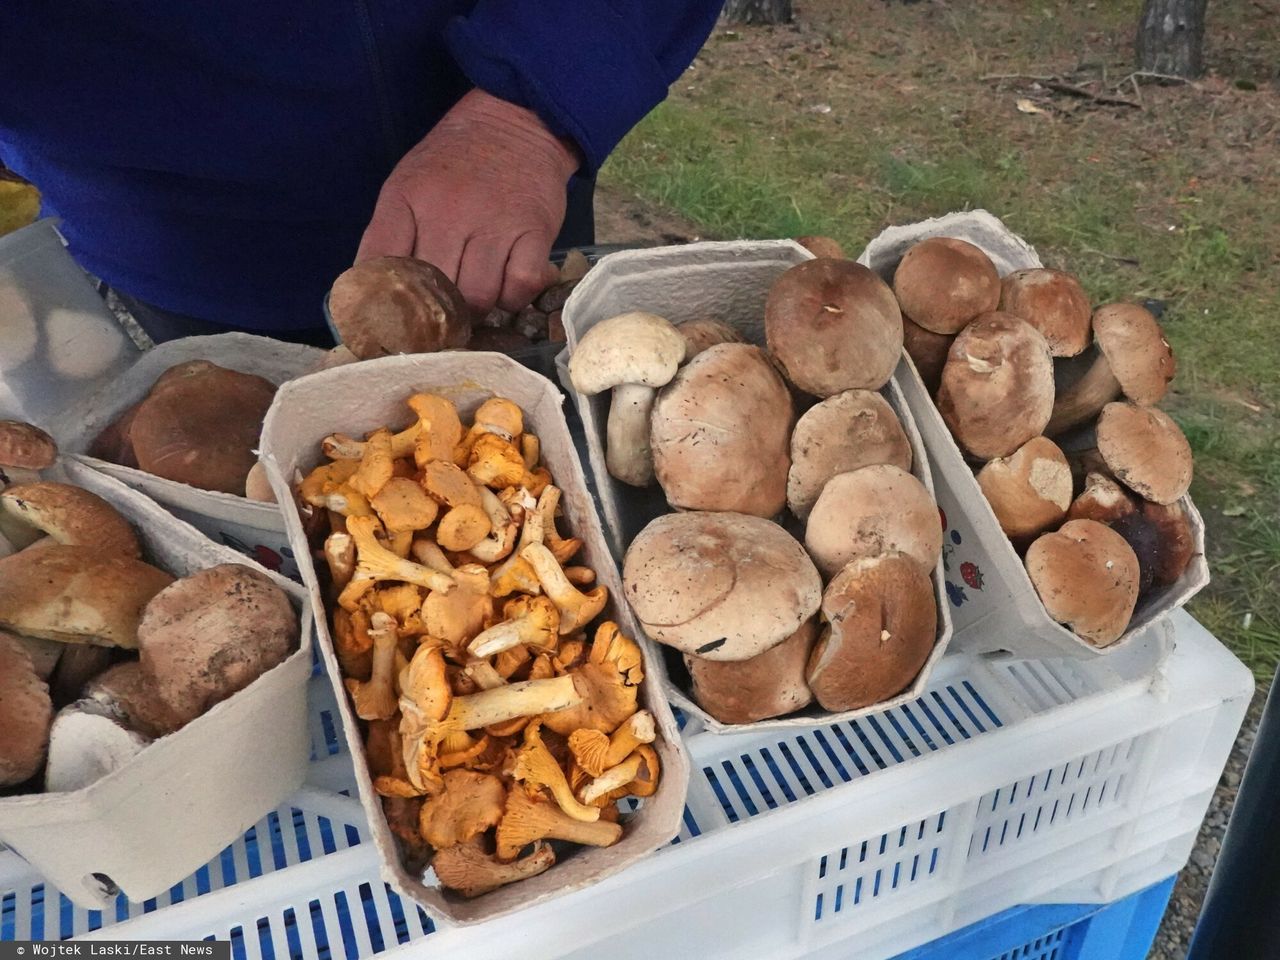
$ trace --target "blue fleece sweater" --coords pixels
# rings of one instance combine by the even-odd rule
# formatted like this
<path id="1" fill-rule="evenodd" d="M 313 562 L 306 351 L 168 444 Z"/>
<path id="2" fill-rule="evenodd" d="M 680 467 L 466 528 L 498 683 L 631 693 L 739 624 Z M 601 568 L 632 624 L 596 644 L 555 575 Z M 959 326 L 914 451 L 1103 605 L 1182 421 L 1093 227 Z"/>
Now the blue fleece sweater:
<path id="1" fill-rule="evenodd" d="M 720 0 L 95 0 L 3 0 L 0 4 L 0 161 L 41 188 L 47 214 L 60 217 L 72 251 L 85 268 L 132 295 L 163 308 L 255 331 L 298 329 L 319 324 L 318 305 L 333 278 L 350 264 L 382 183 L 398 159 L 473 85 L 536 111 L 552 129 L 577 141 L 592 172 L 692 60 L 714 23 Z"/>

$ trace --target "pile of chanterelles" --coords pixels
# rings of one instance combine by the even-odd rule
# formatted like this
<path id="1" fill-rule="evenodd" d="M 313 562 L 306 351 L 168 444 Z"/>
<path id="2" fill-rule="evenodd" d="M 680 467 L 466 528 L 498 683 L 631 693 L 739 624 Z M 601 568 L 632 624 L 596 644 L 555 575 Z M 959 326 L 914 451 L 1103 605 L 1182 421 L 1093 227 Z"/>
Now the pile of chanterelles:
<path id="1" fill-rule="evenodd" d="M 539 439 L 524 430 L 522 410 L 509 400 L 494 397 L 481 405 L 467 429 L 449 399 L 421 392 L 407 400 L 417 420 L 399 432 L 380 428 L 362 441 L 335 434 L 322 443 L 328 460 L 299 482 L 297 496 L 312 523 L 329 523 L 322 554 L 331 579 L 331 621 L 334 646 L 356 714 L 365 724 L 366 760 L 388 822 L 412 870 L 430 863 L 442 885 L 470 897 L 540 873 L 556 862 L 551 840 L 608 847 L 624 835 L 616 802 L 653 794 L 660 778 L 653 716 L 636 702 L 643 674 L 640 648 L 611 621 L 597 622 L 609 597 L 589 567 L 571 565 L 583 542 L 557 532 L 556 518 L 561 492 L 540 462 Z"/>

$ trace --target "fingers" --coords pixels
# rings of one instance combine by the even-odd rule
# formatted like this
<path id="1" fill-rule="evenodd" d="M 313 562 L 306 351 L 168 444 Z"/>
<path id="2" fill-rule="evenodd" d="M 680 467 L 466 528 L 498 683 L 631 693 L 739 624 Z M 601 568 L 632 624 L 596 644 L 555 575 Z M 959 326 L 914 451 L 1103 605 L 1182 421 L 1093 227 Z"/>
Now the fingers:
<path id="1" fill-rule="evenodd" d="M 516 311 L 527 305 L 545 288 L 555 283 L 558 278 L 558 271 L 549 261 L 552 239 L 540 233 L 528 232 L 518 237 L 506 261 L 498 303 L 503 310 Z"/>
<path id="2" fill-rule="evenodd" d="M 468 239 L 462 253 L 456 281 L 459 290 L 472 308 L 482 314 L 493 308 L 499 297 L 503 282 L 503 271 L 508 259 L 508 245 L 498 240 L 473 236 Z"/>
<path id="3" fill-rule="evenodd" d="M 412 210 L 398 196 L 385 199 L 380 197 L 371 220 L 362 237 L 355 259 L 356 263 L 382 256 L 408 256 L 413 253 L 417 230 Z"/>

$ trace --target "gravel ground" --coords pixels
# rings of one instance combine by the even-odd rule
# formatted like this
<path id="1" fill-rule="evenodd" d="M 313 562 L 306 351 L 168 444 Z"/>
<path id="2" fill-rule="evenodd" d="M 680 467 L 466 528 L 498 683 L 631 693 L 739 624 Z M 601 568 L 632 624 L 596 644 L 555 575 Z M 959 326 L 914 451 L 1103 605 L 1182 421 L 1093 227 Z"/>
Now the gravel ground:
<path id="1" fill-rule="evenodd" d="M 1191 938 L 1217 857 L 1249 753 L 1253 745 L 1267 691 L 1258 689 L 1202 826 L 1189 862 L 1180 874 L 1167 911 L 1148 960 L 1185 960 Z"/>

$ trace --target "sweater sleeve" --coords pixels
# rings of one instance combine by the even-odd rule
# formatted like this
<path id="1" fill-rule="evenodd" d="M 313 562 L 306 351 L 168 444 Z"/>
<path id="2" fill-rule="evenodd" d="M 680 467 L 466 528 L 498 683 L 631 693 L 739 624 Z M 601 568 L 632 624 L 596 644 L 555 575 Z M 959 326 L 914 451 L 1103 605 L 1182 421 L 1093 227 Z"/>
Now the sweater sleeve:
<path id="1" fill-rule="evenodd" d="M 535 111 L 554 133 L 575 140 L 586 160 L 586 172 L 595 173 L 625 134 L 667 95 L 667 89 L 691 63 L 713 27 L 724 0 L 479 0 L 469 14 L 452 20 L 445 35 L 452 55 L 474 85 L 492 94 Z"/>

